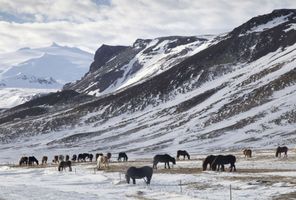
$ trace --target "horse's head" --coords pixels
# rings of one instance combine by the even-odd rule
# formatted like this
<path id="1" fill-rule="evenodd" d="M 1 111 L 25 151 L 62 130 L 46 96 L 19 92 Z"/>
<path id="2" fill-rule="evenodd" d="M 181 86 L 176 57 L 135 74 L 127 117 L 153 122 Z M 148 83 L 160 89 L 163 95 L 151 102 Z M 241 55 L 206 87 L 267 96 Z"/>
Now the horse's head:
<path id="1" fill-rule="evenodd" d="M 175 166 L 176 163 L 176 159 L 172 157 L 171 161 Z"/>
<path id="2" fill-rule="evenodd" d="M 204 160 L 202 165 L 203 169 L 204 172 L 207 168 L 207 164 L 209 164 L 205 161 L 207 160 Z"/>
<path id="3" fill-rule="evenodd" d="M 187 154 L 188 159 L 190 160 L 190 156 L 191 155 Z"/>

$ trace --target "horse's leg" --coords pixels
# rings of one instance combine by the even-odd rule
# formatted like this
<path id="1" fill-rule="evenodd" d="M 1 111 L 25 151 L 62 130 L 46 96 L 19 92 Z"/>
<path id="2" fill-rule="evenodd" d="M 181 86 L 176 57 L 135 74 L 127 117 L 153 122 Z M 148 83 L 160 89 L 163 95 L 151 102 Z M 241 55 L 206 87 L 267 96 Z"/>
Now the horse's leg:
<path id="1" fill-rule="evenodd" d="M 167 163 L 165 161 L 165 170 L 166 168 Z"/>
<path id="2" fill-rule="evenodd" d="M 157 162 L 153 162 L 153 169 L 157 169 Z"/>
<path id="3" fill-rule="evenodd" d="M 136 184 L 136 179 L 134 178 L 132 178 L 133 182 L 133 184 Z"/>
<path id="4" fill-rule="evenodd" d="M 69 167 L 69 171 L 72 171 L 72 167 L 70 165 Z"/>
<path id="5" fill-rule="evenodd" d="M 150 175 L 146 177 L 148 178 L 147 179 L 146 184 L 149 185 L 151 180 L 151 175 Z"/>
<path id="6" fill-rule="evenodd" d="M 168 169 L 170 169 L 170 166 L 168 161 L 167 166 L 168 164 Z"/>

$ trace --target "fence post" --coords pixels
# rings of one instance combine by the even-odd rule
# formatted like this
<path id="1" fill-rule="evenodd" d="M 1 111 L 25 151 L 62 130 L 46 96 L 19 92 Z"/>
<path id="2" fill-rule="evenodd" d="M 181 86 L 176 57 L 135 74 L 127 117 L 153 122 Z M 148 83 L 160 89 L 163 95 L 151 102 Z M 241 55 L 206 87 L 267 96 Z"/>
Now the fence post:
<path id="1" fill-rule="evenodd" d="M 180 186 L 180 191 L 182 194 L 182 180 L 181 179 L 179 184 Z"/>
<path id="2" fill-rule="evenodd" d="M 230 200 L 232 200 L 232 188 L 230 183 Z"/>

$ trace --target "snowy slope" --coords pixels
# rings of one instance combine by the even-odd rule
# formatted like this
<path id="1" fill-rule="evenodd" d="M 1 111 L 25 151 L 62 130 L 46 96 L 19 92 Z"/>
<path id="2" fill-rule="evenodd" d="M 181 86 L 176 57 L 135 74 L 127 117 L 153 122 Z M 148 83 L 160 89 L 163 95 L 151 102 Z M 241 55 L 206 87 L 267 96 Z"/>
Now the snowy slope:
<path id="1" fill-rule="evenodd" d="M 72 48 L 64 46 L 60 46 L 55 43 L 48 47 L 32 49 L 28 48 L 23 48 L 15 52 L 0 54 L 0 88 L 2 95 L 0 99 L 0 108 L 17 105 L 24 102 L 27 99 L 31 99 L 29 93 L 32 92 L 31 96 L 35 95 L 37 91 L 43 90 L 42 93 L 46 93 L 49 91 L 55 91 L 62 88 L 65 83 L 79 79 L 88 71 L 88 67 L 92 59 L 92 54 L 88 53 L 76 48 Z M 11 102 L 5 105 L 1 102 L 5 100 L 10 94 L 16 104 Z M 11 90 L 15 91 L 18 90 L 18 92 L 10 93 Z"/>
<path id="2" fill-rule="evenodd" d="M 296 93 L 296 30 L 291 28 L 296 21 L 296 10 L 281 10 L 262 16 L 256 17 L 223 36 L 213 39 L 209 46 L 203 47 L 201 43 L 196 49 L 189 52 L 196 52 L 174 64 L 166 66 L 167 62 L 163 62 L 164 70 L 160 71 L 158 60 L 164 59 L 162 54 L 168 42 L 161 43 L 158 39 L 146 41 L 137 52 L 134 47 L 124 47 L 113 49 L 116 53 L 129 50 L 125 66 L 128 70 L 121 73 L 130 71 L 128 63 L 135 58 L 141 60 L 141 52 L 150 43 L 149 54 L 154 55 L 142 61 L 149 64 L 139 68 L 132 74 L 126 73 L 128 79 L 119 79 L 123 76 L 111 76 L 115 72 L 105 64 L 93 66 L 86 76 L 75 84 L 69 86 L 85 92 L 96 91 L 100 87 L 92 87 L 91 82 L 100 71 L 113 77 L 121 84 L 110 83 L 115 87 L 111 93 L 97 97 L 71 98 L 72 93 L 62 92 L 51 98 L 46 103 L 46 98 L 36 100 L 9 110 L 0 113 L 0 135 L 3 151 L 10 151 L 12 147 L 16 153 L 27 152 L 43 152 L 80 150 L 93 152 L 100 151 L 110 151 L 114 152 L 127 151 L 139 156 L 165 152 L 173 153 L 178 149 L 188 149 L 192 152 L 210 152 L 214 150 L 233 149 L 240 149 L 247 146 L 254 148 L 273 148 L 277 145 L 291 145 L 295 144 L 296 122 L 296 109 L 295 105 Z M 259 32 L 248 32 L 254 28 L 254 21 L 259 27 L 269 23 L 284 15 L 284 23 L 278 23 L 266 30 Z M 64 95 L 68 97 L 63 100 L 59 99 L 58 103 L 51 99 L 58 98 Z M 158 64 L 149 63 L 153 58 Z M 154 74 L 147 79 L 146 74 Z M 109 88 L 109 82 L 104 89 Z M 120 58 L 116 56 L 112 61 Z M 208 40 L 202 43 L 207 44 Z"/>
<path id="3" fill-rule="evenodd" d="M 109 50 L 118 48 L 118 46 L 110 46 L 107 49 L 105 44 L 98 49 L 96 54 L 94 63 L 92 64 L 90 72 L 85 75 L 82 79 L 64 87 L 66 89 L 71 89 L 92 95 L 100 96 L 131 87 L 136 84 L 143 82 L 169 69 L 173 66 L 181 62 L 187 58 L 217 42 L 218 42 L 219 38 L 209 35 L 203 36 L 193 36 L 189 37 L 175 36 L 164 37 L 153 39 L 138 39 L 132 46 L 123 48 L 123 49 L 107 59 L 105 63 L 96 68 L 97 62 L 106 57 L 104 54 L 104 49 Z"/>

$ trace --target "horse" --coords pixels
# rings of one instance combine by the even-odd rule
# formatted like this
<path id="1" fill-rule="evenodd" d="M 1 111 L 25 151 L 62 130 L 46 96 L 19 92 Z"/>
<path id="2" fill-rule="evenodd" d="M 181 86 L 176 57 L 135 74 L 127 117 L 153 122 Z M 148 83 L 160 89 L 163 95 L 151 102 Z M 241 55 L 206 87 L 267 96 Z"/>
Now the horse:
<path id="1" fill-rule="evenodd" d="M 180 156 L 183 156 L 184 161 L 186 156 L 187 156 L 188 160 L 190 160 L 190 156 L 188 152 L 185 150 L 178 150 L 177 153 L 177 158 L 178 160 Z"/>
<path id="2" fill-rule="evenodd" d="M 89 154 L 87 153 L 82 153 L 84 154 L 79 154 L 78 157 L 78 162 L 81 161 L 82 162 L 86 162 L 86 159 L 89 158 Z"/>
<path id="3" fill-rule="evenodd" d="M 33 156 L 29 156 L 28 160 L 28 164 L 31 166 L 32 164 L 33 166 L 35 162 L 38 166 L 39 164 L 39 163 L 37 159 Z"/>
<path id="4" fill-rule="evenodd" d="M 78 160 L 77 159 L 77 155 L 75 154 L 73 155 L 71 160 L 74 161 Z"/>
<path id="5" fill-rule="evenodd" d="M 93 154 L 89 154 L 88 157 L 90 162 L 92 162 L 93 158 Z"/>
<path id="6" fill-rule="evenodd" d="M 236 157 L 232 155 L 225 155 L 227 156 L 222 155 L 218 155 L 214 160 L 211 165 L 213 171 L 215 171 L 217 168 L 217 171 L 219 171 L 221 166 L 221 171 L 224 171 L 224 165 L 226 164 L 230 164 L 230 172 L 234 169 L 235 172 L 236 170 L 236 168 L 234 163 L 236 162 Z M 218 165 L 218 169 L 217 167 Z"/>
<path id="7" fill-rule="evenodd" d="M 107 156 L 108 160 L 110 160 L 112 155 L 109 151 L 106 156 Z"/>
<path id="8" fill-rule="evenodd" d="M 139 179 L 143 178 L 147 185 L 149 185 L 152 177 L 153 171 L 152 167 L 146 166 L 138 168 L 131 166 L 133 167 L 129 167 L 125 175 L 126 180 L 129 185 L 131 178 L 133 180 L 133 184 L 136 184 L 136 180 L 134 179 Z"/>
<path id="9" fill-rule="evenodd" d="M 96 153 L 96 162 L 99 156 L 103 156 L 103 153 Z"/>
<path id="10" fill-rule="evenodd" d="M 244 148 L 243 153 L 245 156 L 246 157 L 247 157 L 251 158 L 252 156 L 252 150 L 250 149 L 245 149 Z"/>
<path id="11" fill-rule="evenodd" d="M 68 155 L 65 156 L 65 161 L 69 161 L 70 160 L 70 156 Z"/>
<path id="12" fill-rule="evenodd" d="M 281 153 L 285 153 L 284 157 L 287 157 L 288 147 L 284 146 L 282 147 L 278 146 L 280 147 L 277 147 L 276 152 L 276 157 L 279 157 L 277 156 L 281 157 Z"/>
<path id="13" fill-rule="evenodd" d="M 46 164 L 44 165 L 46 165 L 48 160 L 48 157 L 47 156 L 43 156 L 42 159 L 42 165 Z"/>
<path id="14" fill-rule="evenodd" d="M 57 155 L 55 155 L 53 160 L 51 161 L 54 163 L 58 163 L 59 161 L 59 156 Z"/>
<path id="15" fill-rule="evenodd" d="M 58 160 L 59 162 L 64 161 L 65 158 L 64 155 L 59 155 Z"/>
<path id="16" fill-rule="evenodd" d="M 126 153 L 124 152 L 120 152 L 118 156 L 118 161 L 121 161 L 123 158 L 123 161 L 128 161 L 128 157 Z"/>
<path id="17" fill-rule="evenodd" d="M 153 170 L 154 168 L 157 169 L 157 166 L 158 162 L 164 162 L 165 164 L 165 169 L 167 164 L 169 169 L 170 169 L 170 167 L 169 162 L 173 162 L 171 163 L 176 164 L 176 162 L 175 158 L 174 158 L 167 154 L 163 154 L 165 155 L 155 155 L 153 159 Z"/>
<path id="18" fill-rule="evenodd" d="M 97 160 L 97 169 L 101 169 L 101 164 L 104 164 L 104 168 L 109 168 L 109 160 L 107 156 L 99 156 Z"/>
<path id="19" fill-rule="evenodd" d="M 19 164 L 20 166 L 24 164 L 27 165 L 28 165 L 28 157 L 24 156 L 22 157 L 21 158 L 19 162 Z"/>
<path id="20" fill-rule="evenodd" d="M 207 156 L 204 160 L 203 163 L 202 167 L 203 165 L 203 171 L 205 171 L 206 170 L 208 165 L 210 165 L 210 169 L 211 167 L 211 165 L 217 156 L 213 155 L 211 155 Z"/>
<path id="21" fill-rule="evenodd" d="M 72 171 L 71 162 L 72 161 L 62 161 L 59 163 L 58 170 L 58 171 L 62 171 L 63 170 L 67 167 L 69 167 L 69 171 Z"/>

